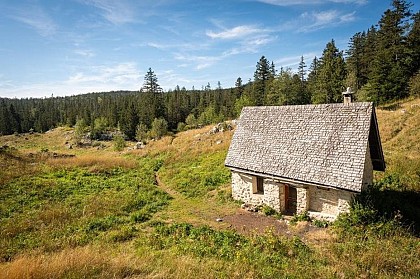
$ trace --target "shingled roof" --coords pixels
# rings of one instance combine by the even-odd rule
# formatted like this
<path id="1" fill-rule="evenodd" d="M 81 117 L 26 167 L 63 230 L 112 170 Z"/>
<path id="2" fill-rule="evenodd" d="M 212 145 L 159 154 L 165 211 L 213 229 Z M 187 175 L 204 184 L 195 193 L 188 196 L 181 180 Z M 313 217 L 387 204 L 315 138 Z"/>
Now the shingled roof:
<path id="1" fill-rule="evenodd" d="M 363 103 L 280 106 L 247 107 L 243 108 L 242 112 L 225 161 L 227 167 L 268 176 L 329 187 L 345 189 L 357 192 L 361 191 L 367 149 L 368 144 L 374 170 L 384 170 L 385 166 L 373 103 Z"/>

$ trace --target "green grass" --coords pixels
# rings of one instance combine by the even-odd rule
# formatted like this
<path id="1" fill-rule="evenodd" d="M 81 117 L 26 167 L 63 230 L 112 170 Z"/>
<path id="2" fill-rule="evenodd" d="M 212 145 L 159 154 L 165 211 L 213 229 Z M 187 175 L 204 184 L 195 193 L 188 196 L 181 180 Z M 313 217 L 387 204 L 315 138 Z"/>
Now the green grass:
<path id="1" fill-rule="evenodd" d="M 164 165 L 162 169 L 159 172 L 160 176 L 165 184 L 188 197 L 203 197 L 209 192 L 216 189 L 221 186 L 230 182 L 230 172 L 223 164 L 227 152 L 223 150 L 208 154 L 206 153 L 199 156 L 192 156 L 188 154 L 184 154 L 180 160 L 175 161 L 168 165 Z"/>
<path id="2" fill-rule="evenodd" d="M 150 143 L 142 150 L 114 152 L 110 143 L 105 149 L 76 148 L 70 152 L 62 146 L 72 130 L 58 129 L 45 135 L 17 136 L 0 137 L 0 146 L 5 144 L 18 148 L 0 153 L 0 278 L 420 278 L 420 242 L 417 234 L 419 221 L 418 194 L 420 190 L 419 161 L 419 119 L 417 107 L 411 105 L 419 99 L 395 107 L 396 111 L 377 111 L 387 166 L 387 172 L 376 176 L 376 187 L 361 196 L 348 215 L 344 215 L 335 223 L 322 230 L 322 239 L 309 234 L 293 235 L 299 224 L 290 227 L 291 233 L 280 236 L 272 232 L 244 234 L 231 230 L 226 222 L 216 222 L 215 218 L 237 213 L 239 205 L 230 199 L 230 172 L 223 165 L 232 132 L 208 135 L 208 128 L 188 131 Z M 53 152 L 76 154 L 74 158 L 51 159 L 42 157 L 32 160 L 28 153 L 38 153 L 43 147 Z M 263 210 L 268 216 L 273 213 L 269 207 Z"/>
<path id="3" fill-rule="evenodd" d="M 154 177 L 155 161 L 148 159 L 141 159 L 138 169 L 125 170 L 118 168 L 101 172 L 92 173 L 84 169 L 78 169 L 54 171 L 33 176 L 24 176 L 4 185 L 0 193 L 0 199 L 4 202 L 0 203 L 0 225 L 2 229 L 0 233 L 0 260 L 7 260 L 13 257 L 16 253 L 33 249 L 55 250 L 70 246 L 85 245 L 95 240 L 107 239 L 107 232 L 113 231 L 110 239 L 119 240 L 134 237 L 136 224 L 148 221 L 154 214 L 168 205 L 170 198 L 166 193 L 156 187 Z"/>

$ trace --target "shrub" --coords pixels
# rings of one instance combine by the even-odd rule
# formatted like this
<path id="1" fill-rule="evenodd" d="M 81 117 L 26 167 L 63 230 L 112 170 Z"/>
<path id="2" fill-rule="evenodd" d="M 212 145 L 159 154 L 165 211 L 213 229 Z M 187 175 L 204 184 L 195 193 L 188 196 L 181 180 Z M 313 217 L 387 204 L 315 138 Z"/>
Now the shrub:
<path id="1" fill-rule="evenodd" d="M 312 222 L 314 226 L 318 227 L 319 228 L 325 228 L 329 226 L 330 224 L 330 222 L 325 220 L 322 220 L 314 219 Z"/>
<path id="2" fill-rule="evenodd" d="M 177 126 L 177 131 L 180 132 L 184 131 L 186 128 L 186 124 L 183 122 L 179 122 Z"/>
<path id="3" fill-rule="evenodd" d="M 142 142 L 144 143 L 148 138 L 148 130 L 147 126 L 143 123 L 139 123 L 136 128 L 136 139 L 138 142 Z"/>
<path id="4" fill-rule="evenodd" d="M 290 221 L 291 224 L 296 224 L 297 222 L 304 221 L 309 221 L 311 220 L 309 215 L 307 211 L 302 212 L 304 213 L 298 214 L 294 214 L 291 220 Z"/>
<path id="5" fill-rule="evenodd" d="M 265 205 L 263 205 L 262 210 L 262 212 L 265 214 L 263 215 L 270 216 L 277 214 L 276 210 L 269 206 Z"/>
<path id="6" fill-rule="evenodd" d="M 113 139 L 114 146 L 114 150 L 118 151 L 122 151 L 125 147 L 126 145 L 124 137 L 122 135 L 118 134 L 119 135 L 115 135 Z"/>
<path id="7" fill-rule="evenodd" d="M 155 118 L 152 123 L 152 127 L 150 131 L 150 136 L 155 139 L 159 139 L 163 136 L 167 134 L 168 125 L 167 121 L 163 118 Z"/>

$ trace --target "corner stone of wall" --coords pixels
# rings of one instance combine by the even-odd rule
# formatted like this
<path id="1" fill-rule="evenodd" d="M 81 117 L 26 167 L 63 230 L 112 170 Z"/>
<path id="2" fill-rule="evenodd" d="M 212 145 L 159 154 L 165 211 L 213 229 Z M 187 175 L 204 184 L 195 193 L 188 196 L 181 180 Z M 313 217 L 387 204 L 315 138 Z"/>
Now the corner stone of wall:
<path id="1" fill-rule="evenodd" d="M 249 185 L 250 183 L 252 188 L 252 178 L 241 174 L 237 172 L 232 172 L 232 197 L 234 200 L 238 200 L 246 202 L 250 202 L 250 192 Z"/>
<path id="2" fill-rule="evenodd" d="M 297 214 L 301 214 L 308 210 L 309 208 L 309 192 L 306 188 L 302 188 L 298 187 L 300 188 L 296 188 L 297 194 L 297 199 L 296 212 Z"/>

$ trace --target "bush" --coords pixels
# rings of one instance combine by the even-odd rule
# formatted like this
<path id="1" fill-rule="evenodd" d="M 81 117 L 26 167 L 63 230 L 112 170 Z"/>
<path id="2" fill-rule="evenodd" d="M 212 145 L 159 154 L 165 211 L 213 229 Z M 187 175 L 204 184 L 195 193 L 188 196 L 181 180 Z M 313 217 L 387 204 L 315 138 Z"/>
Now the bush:
<path id="1" fill-rule="evenodd" d="M 296 224 L 297 222 L 304 221 L 309 221 L 311 220 L 309 215 L 307 211 L 304 212 L 300 214 L 294 214 L 291 220 L 290 221 L 291 224 Z"/>
<path id="2" fill-rule="evenodd" d="M 263 205 L 262 210 L 262 212 L 265 214 L 263 215 L 270 216 L 277 214 L 276 210 L 269 206 L 265 205 Z"/>
<path id="3" fill-rule="evenodd" d="M 155 118 L 152 123 L 152 127 L 150 131 L 150 136 L 155 139 L 159 139 L 163 136 L 167 134 L 168 124 L 166 120 L 162 118 Z"/>
<path id="4" fill-rule="evenodd" d="M 177 131 L 180 132 L 184 131 L 186 128 L 186 124 L 183 122 L 179 122 L 177 126 Z"/>
<path id="5" fill-rule="evenodd" d="M 136 128 L 136 139 L 138 142 L 142 142 L 145 143 L 145 142 L 148 138 L 148 130 L 147 126 L 143 123 L 139 123 Z"/>
<path id="6" fill-rule="evenodd" d="M 319 228 L 325 228 L 329 226 L 330 224 L 331 223 L 325 220 L 322 220 L 314 219 L 312 222 L 313 225 Z"/>
<path id="7" fill-rule="evenodd" d="M 118 151 L 122 151 L 125 147 L 126 145 L 124 137 L 121 135 L 115 135 L 113 139 L 114 146 L 114 150 Z"/>

